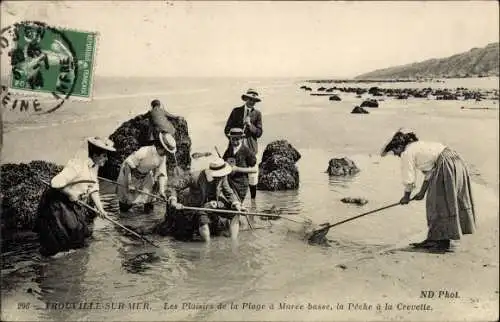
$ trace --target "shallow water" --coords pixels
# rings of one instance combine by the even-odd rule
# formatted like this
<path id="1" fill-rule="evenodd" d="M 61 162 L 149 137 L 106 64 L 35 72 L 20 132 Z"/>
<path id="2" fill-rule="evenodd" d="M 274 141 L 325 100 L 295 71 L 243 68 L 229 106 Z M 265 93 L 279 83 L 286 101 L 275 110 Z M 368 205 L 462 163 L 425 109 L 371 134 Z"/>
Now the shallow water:
<path id="1" fill-rule="evenodd" d="M 110 301 L 125 302 L 148 301 L 153 310 L 128 316 L 131 320 L 135 318 L 150 319 L 159 318 L 164 302 L 228 303 L 265 290 L 278 290 L 292 280 L 304 277 L 326 267 L 332 267 L 344 261 L 374 253 L 390 246 L 401 237 L 396 235 L 384 236 L 384 220 L 397 217 L 396 211 L 387 210 L 383 215 L 385 219 L 375 215 L 332 229 L 327 237 L 333 241 L 330 248 L 311 246 L 301 239 L 300 231 L 301 225 L 283 220 L 271 221 L 272 228 L 252 231 L 242 231 L 237 246 L 228 238 L 221 237 L 214 239 L 210 246 L 198 242 L 186 243 L 178 242 L 166 237 L 151 236 L 161 247 L 156 248 L 126 235 L 107 222 L 97 220 L 94 230 L 94 235 L 89 247 L 55 259 L 40 259 L 32 243 L 3 255 L 4 271 L 3 299 L 7 309 L 10 303 L 29 301 L 35 308 L 27 318 L 57 320 L 74 319 L 120 319 L 124 311 L 114 310 L 45 310 L 47 303 L 79 302 L 94 301 L 103 303 Z M 265 209 L 274 205 L 295 220 L 303 221 L 297 213 L 312 219 L 316 223 L 339 221 L 362 212 L 383 206 L 387 196 L 376 191 L 375 182 L 388 170 L 380 167 L 379 159 L 362 156 L 354 157 L 355 162 L 364 169 L 358 176 L 348 179 L 330 179 L 321 171 L 316 171 L 314 159 L 327 157 L 321 150 L 306 150 L 299 166 L 302 178 L 300 190 L 291 192 L 259 192 L 257 209 Z M 209 311 L 193 309 L 176 311 L 175 318 L 190 319 L 201 319 Z M 363 207 L 340 203 L 342 197 L 360 195 L 371 201 Z M 137 214 L 136 218 L 127 218 L 123 223 L 137 225 L 147 215 Z M 378 223 L 380 228 L 367 232 L 366 228 Z M 161 218 L 161 204 L 156 207 L 157 218 Z M 417 234 L 421 227 L 416 226 L 417 230 L 409 230 L 404 233 Z M 271 223 L 261 222 L 259 227 L 265 227 Z"/>
<path id="2" fill-rule="evenodd" d="M 93 237 L 88 247 L 58 258 L 44 259 L 38 255 L 36 243 L 16 244 L 2 256 L 2 311 L 5 319 L 33 320 L 199 320 L 212 318 L 214 310 L 208 310 L 202 305 L 235 302 L 265 294 L 277 294 L 279 302 L 300 283 L 313 279 L 318 272 L 330 269 L 342 263 L 369 256 L 400 243 L 420 239 L 425 235 L 425 212 L 423 203 L 414 202 L 405 207 L 397 206 L 333 228 L 328 233 L 332 248 L 310 246 L 301 239 L 301 225 L 284 220 L 272 221 L 272 228 L 242 231 L 237 245 L 224 237 L 214 239 L 211 244 L 178 242 L 166 237 L 149 235 L 161 248 L 156 248 L 127 235 L 106 221 L 96 220 Z M 398 159 L 392 156 L 379 158 L 378 150 L 399 125 L 413 126 L 423 138 L 442 141 L 458 150 L 470 165 L 476 189 L 489 204 L 498 204 L 498 115 L 497 111 L 460 111 L 457 104 L 478 104 L 474 102 L 440 102 L 425 100 L 401 101 L 386 99 L 379 109 L 371 109 L 369 115 L 350 115 L 350 109 L 361 101 L 353 95 L 342 95 L 343 102 L 329 103 L 326 97 L 313 97 L 297 89 L 301 84 L 284 80 L 258 81 L 250 85 L 263 90 L 264 135 L 260 147 L 275 139 L 286 137 L 303 155 L 299 163 L 300 187 L 297 191 L 281 192 L 258 192 L 257 204 L 252 206 L 258 211 L 276 207 L 300 222 L 305 216 L 317 224 L 328 222 L 333 223 L 396 202 L 402 194 Z M 62 163 L 72 156 L 83 136 L 108 134 L 122 122 L 145 110 L 150 96 L 117 99 L 112 95 L 128 93 L 123 88 L 90 105 L 75 104 L 61 110 L 60 114 L 11 122 L 5 141 L 3 163 L 43 159 Z M 222 124 L 230 107 L 238 103 L 239 93 L 249 84 L 241 81 L 230 81 L 211 86 L 202 82 L 189 95 L 181 91 L 165 94 L 172 109 L 187 118 L 195 152 L 213 151 L 213 146 L 225 147 L 226 142 L 222 134 Z M 344 156 L 352 158 L 362 171 L 358 175 L 348 178 L 330 178 L 324 173 L 330 158 Z M 48 303 L 98 302 L 109 307 L 94 309 L 47 309 Z M 363 197 L 370 201 L 363 207 L 340 202 L 343 197 Z M 115 308 L 135 302 L 148 302 L 149 310 L 124 310 Z M 127 224 L 138 226 L 152 219 L 138 213 L 136 217 L 123 219 Z M 193 161 L 193 168 L 201 168 L 210 158 Z M 175 304 L 185 309 L 164 310 L 165 303 Z M 155 221 L 162 218 L 162 206 L 157 204 Z M 30 303 L 30 309 L 18 309 L 19 303 Z M 329 290 L 317 288 L 316 292 L 327 295 Z M 150 87 L 161 86 L 151 80 Z M 285 317 L 293 319 L 291 310 Z M 258 225 L 264 227 L 271 223 L 263 222 Z M 146 88 L 152 93 L 159 88 Z"/>

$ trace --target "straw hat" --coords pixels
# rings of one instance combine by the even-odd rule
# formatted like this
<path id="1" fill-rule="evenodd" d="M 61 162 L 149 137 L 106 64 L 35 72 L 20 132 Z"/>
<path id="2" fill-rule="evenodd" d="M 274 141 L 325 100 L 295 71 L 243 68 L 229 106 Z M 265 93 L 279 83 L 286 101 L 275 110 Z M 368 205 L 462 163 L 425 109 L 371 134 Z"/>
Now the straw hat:
<path id="1" fill-rule="evenodd" d="M 87 139 L 88 143 L 93 145 L 104 150 L 114 152 L 117 150 L 114 147 L 114 142 L 107 138 L 93 137 L 91 137 Z"/>
<path id="2" fill-rule="evenodd" d="M 231 173 L 232 169 L 230 165 L 221 158 L 216 158 L 214 161 L 210 162 L 209 167 L 206 171 L 209 176 L 214 177 L 222 177 L 227 175 Z"/>
<path id="3" fill-rule="evenodd" d="M 167 133 L 160 133 L 159 136 L 159 140 L 162 145 L 168 152 L 173 154 L 174 153 L 176 152 L 176 142 L 174 138 L 171 134 Z"/>
<path id="4" fill-rule="evenodd" d="M 241 96 L 241 97 L 243 101 L 252 100 L 255 102 L 260 102 L 261 100 L 259 97 L 259 96 L 258 92 L 253 89 L 248 89 L 246 93 Z"/>
<path id="5" fill-rule="evenodd" d="M 245 136 L 243 129 L 239 128 L 231 128 L 228 135 L 230 137 L 236 137 L 241 138 Z"/>

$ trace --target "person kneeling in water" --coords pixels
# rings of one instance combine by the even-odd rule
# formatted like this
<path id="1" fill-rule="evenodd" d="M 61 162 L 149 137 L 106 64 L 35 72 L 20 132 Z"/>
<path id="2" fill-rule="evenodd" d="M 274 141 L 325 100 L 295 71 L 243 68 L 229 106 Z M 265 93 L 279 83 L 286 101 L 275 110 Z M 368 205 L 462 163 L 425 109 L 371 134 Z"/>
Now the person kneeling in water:
<path id="1" fill-rule="evenodd" d="M 192 207 L 215 208 L 226 208 L 231 207 L 238 211 L 244 211 L 239 201 L 237 196 L 231 188 L 229 184 L 227 176 L 231 173 L 232 167 L 221 158 L 217 158 L 209 164 L 209 168 L 198 172 L 191 173 L 188 180 L 183 180 L 181 184 L 169 189 L 170 196 L 168 200 L 171 207 L 178 211 L 185 212 L 179 216 L 192 216 L 194 220 L 193 224 L 197 224 L 201 238 L 206 242 L 210 241 L 210 223 L 214 234 L 221 225 L 226 227 L 229 220 L 229 229 L 230 235 L 233 239 L 237 239 L 239 230 L 239 215 L 220 215 L 210 214 L 204 211 L 191 212 L 184 208 L 184 205 L 178 202 L 177 197 L 177 193 L 188 187 L 189 191 L 184 201 L 185 205 Z"/>

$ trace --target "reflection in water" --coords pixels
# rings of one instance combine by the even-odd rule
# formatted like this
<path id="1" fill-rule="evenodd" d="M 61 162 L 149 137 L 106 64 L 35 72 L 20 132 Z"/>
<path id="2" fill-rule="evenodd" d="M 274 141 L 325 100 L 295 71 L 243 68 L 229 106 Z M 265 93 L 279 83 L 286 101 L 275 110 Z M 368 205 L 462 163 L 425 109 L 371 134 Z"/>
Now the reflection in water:
<path id="1" fill-rule="evenodd" d="M 44 309 L 40 311 L 40 319 L 67 321 L 74 319 L 74 313 L 78 308 L 72 307 L 73 303 L 81 303 L 89 301 L 83 289 L 84 277 L 88 266 L 89 256 L 88 249 L 80 249 L 62 257 L 56 258 L 45 258 L 41 260 L 39 265 L 36 266 L 36 275 L 35 280 L 38 285 L 37 299 L 43 302 Z"/>

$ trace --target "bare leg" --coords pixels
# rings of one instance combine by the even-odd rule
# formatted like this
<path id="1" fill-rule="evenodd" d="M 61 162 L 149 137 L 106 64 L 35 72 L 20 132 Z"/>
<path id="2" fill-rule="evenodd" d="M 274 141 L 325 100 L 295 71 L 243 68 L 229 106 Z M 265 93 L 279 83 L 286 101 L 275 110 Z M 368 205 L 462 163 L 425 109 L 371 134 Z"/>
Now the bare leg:
<path id="1" fill-rule="evenodd" d="M 210 242 L 210 234 L 209 225 L 207 224 L 202 224 L 199 228 L 199 232 L 202 239 L 206 242 Z"/>
<path id="2" fill-rule="evenodd" d="M 240 221 L 240 215 L 236 215 L 231 219 L 230 226 L 230 235 L 233 240 L 236 240 L 238 237 L 239 230 L 240 224 L 239 219 Z"/>

